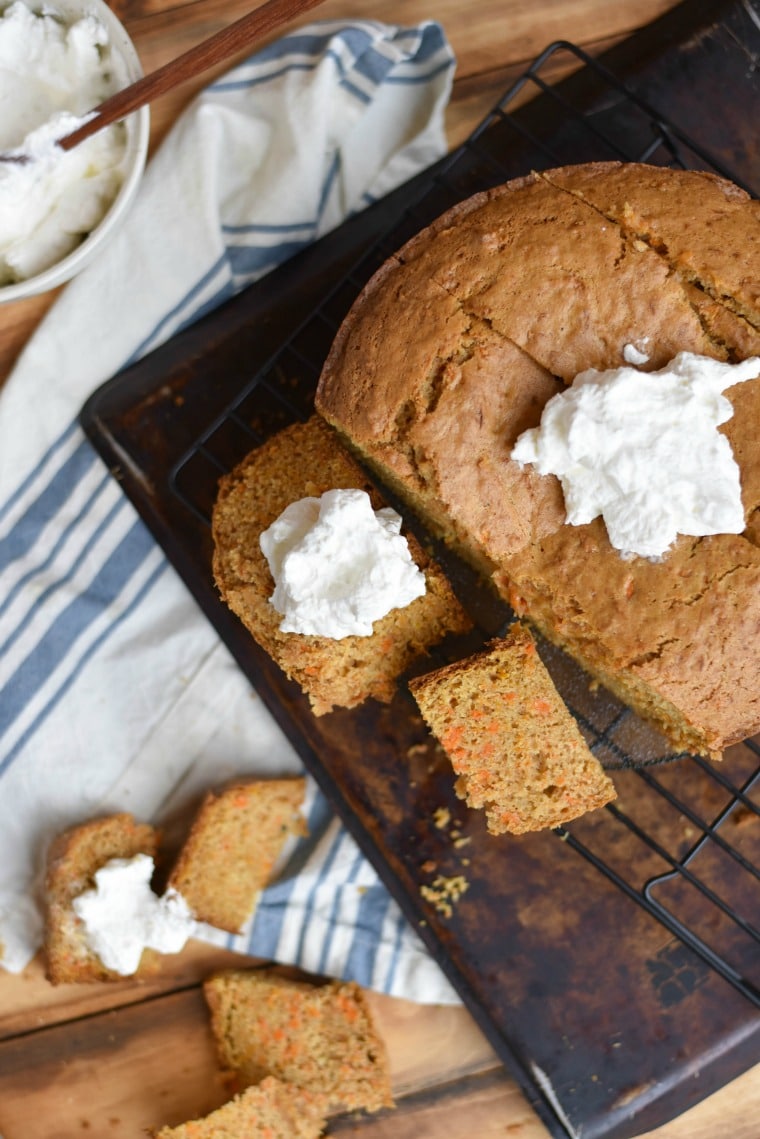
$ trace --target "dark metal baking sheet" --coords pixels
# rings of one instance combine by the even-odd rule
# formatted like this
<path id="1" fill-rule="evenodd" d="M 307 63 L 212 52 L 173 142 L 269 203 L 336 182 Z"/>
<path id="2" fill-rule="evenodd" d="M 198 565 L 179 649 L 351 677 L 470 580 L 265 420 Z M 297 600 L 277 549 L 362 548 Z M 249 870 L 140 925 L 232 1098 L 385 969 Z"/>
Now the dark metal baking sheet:
<path id="1" fill-rule="evenodd" d="M 454 797 L 450 767 L 428 738 L 404 683 L 390 707 L 376 704 L 315 719 L 303 697 L 251 640 L 217 597 L 211 580 L 208 517 L 218 477 L 263 437 L 309 411 L 321 362 L 338 323 L 371 270 L 408 236 L 456 200 L 515 175 L 562 162 L 617 157 L 721 170 L 751 189 L 760 184 L 760 165 L 753 134 L 759 103 L 754 60 L 760 52 L 760 24 L 744 1 L 728 4 L 690 0 L 595 64 L 569 44 L 550 47 L 461 151 L 347 224 L 98 390 L 82 411 L 84 428 L 186 583 L 458 991 L 553 1136 L 623 1139 L 660 1125 L 760 1059 L 758 907 L 760 749 L 754 741 L 732 749 L 721 766 L 690 758 L 614 773 L 619 801 L 556 834 L 494 837 L 486 834 L 482 818 Z M 603 692 L 591 692 L 562 657 L 543 646 L 550 667 L 601 758 L 611 766 L 667 758 L 661 741 Z M 505 619 L 456 566 L 450 567 L 480 621 L 475 636 L 483 638 Z M 438 878 L 464 877 L 468 891 L 444 914 L 419 892 Z M 544 69 L 562 51 L 582 69 L 555 89 L 544 90 Z M 536 88 L 536 99 L 512 111 L 525 89 Z M 444 648 L 426 668 L 462 646 Z"/>

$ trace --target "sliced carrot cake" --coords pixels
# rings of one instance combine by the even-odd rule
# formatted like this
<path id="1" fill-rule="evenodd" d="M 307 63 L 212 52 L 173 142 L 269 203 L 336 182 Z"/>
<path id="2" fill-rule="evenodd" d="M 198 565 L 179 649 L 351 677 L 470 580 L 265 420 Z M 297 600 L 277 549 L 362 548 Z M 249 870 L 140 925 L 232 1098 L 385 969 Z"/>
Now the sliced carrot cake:
<path id="1" fill-rule="evenodd" d="M 456 792 L 473 807 L 485 809 L 488 829 L 495 834 L 508 831 L 516 834 L 556 827 L 615 798 L 614 786 L 597 759 L 593 756 L 539 656 L 532 635 L 524 625 L 515 622 L 504 638 L 492 641 L 483 652 L 410 681 L 410 688 L 423 716 L 448 755 L 457 776 Z"/>

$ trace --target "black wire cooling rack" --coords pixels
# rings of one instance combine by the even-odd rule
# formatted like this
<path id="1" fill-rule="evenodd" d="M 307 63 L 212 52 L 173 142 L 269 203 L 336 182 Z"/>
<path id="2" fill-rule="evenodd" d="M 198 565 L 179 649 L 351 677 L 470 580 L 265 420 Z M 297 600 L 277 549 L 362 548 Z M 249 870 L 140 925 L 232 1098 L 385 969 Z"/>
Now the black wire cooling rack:
<path id="1" fill-rule="evenodd" d="M 219 477 L 277 430 L 311 414 L 320 368 L 344 315 L 371 275 L 402 243 L 459 200 L 518 175 L 567 163 L 615 159 L 710 170 L 754 189 L 599 62 L 564 41 L 546 48 L 459 150 L 367 214 L 352 221 L 360 239 L 349 261 L 336 259 L 334 272 L 318 249 L 312 302 L 297 315 L 288 301 L 290 284 L 309 278 L 311 262 L 302 263 L 285 282 L 277 312 L 287 310 L 286 333 L 259 337 L 250 362 L 241 363 L 234 343 L 252 343 L 245 299 L 233 301 L 232 318 L 207 317 L 212 336 L 190 331 L 187 341 L 111 382 L 83 409 L 82 422 L 198 600 L 333 800 L 344 819 L 554 1135 L 619 1139 L 659 1125 L 756 1061 L 760 995 L 760 745 L 753 739 L 729 749 L 721 764 L 669 752 L 665 742 L 549 645 L 540 646 L 552 675 L 600 760 L 613 771 L 618 801 L 549 836 L 500 841 L 472 831 L 481 880 L 467 898 L 482 893 L 477 928 L 444 920 L 421 901 L 413 851 L 445 868 L 452 856 L 432 827 L 420 831 L 427 808 L 417 776 L 402 786 L 398 758 L 407 746 L 403 701 L 386 719 L 355 729 L 355 713 L 333 713 L 318 725 L 218 601 L 211 580 L 209 523 Z M 390 740 L 390 755 L 377 759 L 379 774 L 415 807 L 378 839 L 374 820 L 383 813 L 364 787 L 349 786 L 357 740 Z M 479 615 L 482 638 L 498 631 L 510 614 L 487 601 Z M 228 343 L 217 386 L 202 375 Z M 339 773 L 324 778 L 324 751 L 339 757 Z M 566 911 L 574 908 L 583 924 L 571 938 Z M 560 85 L 548 81 L 559 71 L 575 73 Z M 456 583 L 462 567 L 447 565 Z M 435 794 L 451 783 L 449 769 Z M 451 811 L 465 810 L 452 795 Z M 277 276 L 266 288 L 277 296 Z"/>
<path id="2" fill-rule="evenodd" d="M 306 418 L 313 409 L 313 396 L 322 363 L 346 311 L 373 273 L 408 238 L 463 196 L 514 177 L 516 153 L 523 169 L 541 169 L 587 158 L 646 162 L 674 167 L 708 169 L 738 182 L 736 177 L 605 68 L 574 45 L 560 41 L 542 53 L 459 150 L 421 186 L 417 199 L 332 287 L 320 303 L 201 433 L 171 471 L 171 490 L 207 526 L 217 480 L 247 452 L 288 422 Z M 754 1003 L 760 1005 L 760 896 L 756 893 L 760 879 L 760 797 L 760 746 L 750 739 L 721 766 L 688 756 L 675 757 L 625 709 L 598 699 L 584 709 L 572 691 L 566 700 L 606 767 L 634 767 L 643 789 L 668 809 L 655 825 L 642 823 L 615 804 L 606 808 L 610 817 L 667 867 L 647 880 L 616 870 L 601 852 L 569 828 L 559 836 Z M 607 98 L 603 106 L 590 112 L 542 77 L 558 58 L 584 66 L 605 86 Z M 678 782 L 689 786 L 689 799 L 643 766 L 676 758 L 680 759 Z M 510 114 L 513 104 L 539 93 L 545 98 L 536 122 Z M 673 849 L 672 836 L 686 834 L 688 842 Z M 571 665 L 565 665 L 575 689 L 578 680 Z"/>
<path id="3" fill-rule="evenodd" d="M 215 470 L 217 477 L 229 469 L 227 434 L 236 432 L 247 449 L 262 442 L 275 426 L 308 415 L 322 363 L 348 308 L 375 271 L 407 240 L 441 213 L 473 193 L 501 183 L 518 173 L 585 161 L 633 161 L 689 169 L 707 169 L 730 179 L 754 195 L 753 187 L 747 185 L 589 55 L 576 46 L 561 40 L 545 49 L 459 149 L 422 182 L 417 197 L 344 275 L 327 292 L 324 298 L 199 435 L 171 472 L 173 490 L 203 523 L 209 524 L 212 501 L 199 499 L 194 469 L 191 474 L 192 491 L 185 490 L 188 466 L 200 460 Z M 585 91 L 574 102 L 565 90 L 549 83 L 542 75 L 559 56 L 593 74 L 606 91 L 607 105 L 590 112 L 585 104 Z M 521 117 L 510 113 L 513 104 L 539 95 L 543 96 L 540 117 Z"/>

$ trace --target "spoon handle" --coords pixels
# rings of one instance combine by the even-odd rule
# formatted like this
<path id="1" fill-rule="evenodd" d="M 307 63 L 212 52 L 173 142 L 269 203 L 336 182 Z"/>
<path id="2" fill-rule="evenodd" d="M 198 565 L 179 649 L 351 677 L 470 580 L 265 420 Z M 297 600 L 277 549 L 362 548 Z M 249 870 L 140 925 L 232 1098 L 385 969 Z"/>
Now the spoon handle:
<path id="1" fill-rule="evenodd" d="M 107 99 L 95 109 L 88 120 L 74 131 L 58 140 L 58 146 L 67 151 L 111 123 L 120 119 L 185 81 L 216 65 L 288 21 L 316 6 L 322 0 L 266 0 L 259 7 L 176 58 Z"/>

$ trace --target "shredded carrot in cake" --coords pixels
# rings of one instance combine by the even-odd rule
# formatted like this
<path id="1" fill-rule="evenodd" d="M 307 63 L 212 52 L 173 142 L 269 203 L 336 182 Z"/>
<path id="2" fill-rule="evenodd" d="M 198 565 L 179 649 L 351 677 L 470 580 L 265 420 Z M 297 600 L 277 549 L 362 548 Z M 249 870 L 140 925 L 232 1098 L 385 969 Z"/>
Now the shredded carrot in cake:
<path id="1" fill-rule="evenodd" d="M 411 690 L 425 719 L 447 753 L 458 780 L 455 789 L 471 806 L 485 810 L 488 829 L 496 835 L 508 830 L 518 834 L 555 827 L 610 800 L 615 794 L 613 785 L 592 753 L 549 676 L 527 628 L 516 622 L 505 637 L 494 640 L 479 654 L 410 681 Z M 491 714 L 485 717 L 472 714 L 483 709 L 485 699 Z"/>

